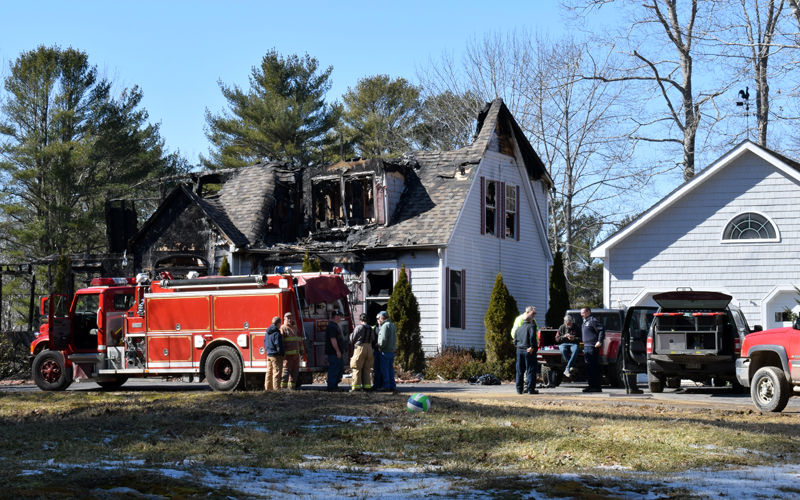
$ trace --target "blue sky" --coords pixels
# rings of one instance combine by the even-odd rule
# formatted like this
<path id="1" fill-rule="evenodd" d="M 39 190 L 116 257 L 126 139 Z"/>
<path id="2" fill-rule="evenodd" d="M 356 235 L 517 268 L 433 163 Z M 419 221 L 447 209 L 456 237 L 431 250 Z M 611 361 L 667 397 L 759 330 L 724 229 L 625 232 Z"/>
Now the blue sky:
<path id="1" fill-rule="evenodd" d="M 317 58 L 322 66 L 333 65 L 333 87 L 327 99 L 336 100 L 361 77 L 382 74 L 415 80 L 415 67 L 425 65 L 429 58 L 439 59 L 444 50 L 459 55 L 469 38 L 493 31 L 527 28 L 558 36 L 561 32 L 561 17 L 555 0 L 517 0 L 501 2 L 453 1 L 353 2 L 297 1 L 293 2 L 249 1 L 139 1 L 135 2 L 65 1 L 3 2 L 0 8 L 0 59 L 5 70 L 20 53 L 44 45 L 70 46 L 87 52 L 92 63 L 124 86 L 139 85 L 145 95 L 143 106 L 148 110 L 151 122 L 160 122 L 162 134 L 171 151 L 179 150 L 194 164 L 209 147 L 203 131 L 205 108 L 217 114 L 226 106 L 216 81 L 247 87 L 249 71 L 271 47 L 283 55 L 307 53 Z"/>

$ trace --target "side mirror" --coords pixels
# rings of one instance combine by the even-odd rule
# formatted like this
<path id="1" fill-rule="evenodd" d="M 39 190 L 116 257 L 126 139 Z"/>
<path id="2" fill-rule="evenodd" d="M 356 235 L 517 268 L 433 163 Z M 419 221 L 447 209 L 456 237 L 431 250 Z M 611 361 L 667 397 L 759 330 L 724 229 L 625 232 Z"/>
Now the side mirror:
<path id="1" fill-rule="evenodd" d="M 797 318 L 793 323 L 792 327 L 796 330 L 800 330 L 800 318 Z"/>
<path id="2" fill-rule="evenodd" d="M 754 325 L 752 332 L 758 332 L 763 331 L 763 327 L 760 325 Z"/>

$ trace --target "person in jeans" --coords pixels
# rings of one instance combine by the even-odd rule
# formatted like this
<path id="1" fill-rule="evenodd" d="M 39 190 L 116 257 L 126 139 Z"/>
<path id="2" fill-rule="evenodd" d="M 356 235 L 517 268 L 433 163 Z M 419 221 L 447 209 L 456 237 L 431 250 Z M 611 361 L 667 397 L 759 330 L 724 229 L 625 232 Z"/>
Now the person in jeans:
<path id="1" fill-rule="evenodd" d="M 328 358 L 328 364 L 327 391 L 333 392 L 338 391 L 338 384 L 341 379 L 343 372 L 343 354 L 344 338 L 340 327 L 338 323 L 341 321 L 341 314 L 337 309 L 332 312 L 333 317 L 326 327 L 325 342 L 325 353 Z"/>
<path id="2" fill-rule="evenodd" d="M 394 363 L 397 340 L 396 327 L 389 319 L 387 311 L 381 311 L 377 317 L 379 328 L 378 343 L 380 351 L 380 367 L 383 385 L 379 390 L 383 392 L 391 392 L 396 389 Z"/>
<path id="3" fill-rule="evenodd" d="M 280 332 L 281 317 L 275 316 L 272 321 L 272 325 L 267 329 L 265 337 L 265 348 L 267 356 L 267 372 L 265 378 L 265 391 L 278 390 L 281 388 L 281 382 L 285 352 L 284 349 L 283 338 Z"/>
<path id="4" fill-rule="evenodd" d="M 362 312 L 359 318 L 361 324 L 356 327 L 351 335 L 351 342 L 354 346 L 354 352 L 350 362 L 350 366 L 352 370 L 352 380 L 351 391 L 371 390 L 370 374 L 373 364 L 373 343 L 375 335 L 372 327 L 368 325 L 368 316 Z"/>
<path id="5" fill-rule="evenodd" d="M 516 388 L 518 394 L 522 394 L 527 391 L 530 395 L 539 393 L 535 388 L 535 374 L 538 363 L 537 359 L 538 343 L 536 327 L 534 325 L 532 316 L 529 316 L 524 319 L 522 326 L 518 327 L 515 333 L 514 344 L 516 348 Z"/>
<path id="6" fill-rule="evenodd" d="M 564 372 L 564 377 L 571 378 L 576 370 L 575 365 L 580 349 L 579 343 L 581 339 L 580 333 L 571 315 L 564 316 L 564 323 L 560 326 L 556 337 L 556 341 L 563 358 L 567 363 Z"/>
<path id="7" fill-rule="evenodd" d="M 599 350 L 602 346 L 605 336 L 605 330 L 601 322 L 596 318 L 592 316 L 590 308 L 586 307 L 581 310 L 581 315 L 584 319 L 582 327 L 582 336 L 584 344 L 584 355 L 587 366 L 588 387 L 582 390 L 584 392 L 601 392 L 602 376 L 599 364 Z"/>

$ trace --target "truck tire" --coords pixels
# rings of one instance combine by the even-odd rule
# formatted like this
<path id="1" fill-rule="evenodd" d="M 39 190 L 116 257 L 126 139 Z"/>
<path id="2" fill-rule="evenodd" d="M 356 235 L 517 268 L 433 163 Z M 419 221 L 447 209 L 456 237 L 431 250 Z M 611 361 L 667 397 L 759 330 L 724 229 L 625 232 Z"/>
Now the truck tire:
<path id="1" fill-rule="evenodd" d="M 67 389 L 72 383 L 72 374 L 66 370 L 65 365 L 64 358 L 60 351 L 44 350 L 38 354 L 34 360 L 32 368 L 32 376 L 36 384 L 41 390 L 48 391 L 62 391 Z"/>
<path id="2" fill-rule="evenodd" d="M 555 368 L 545 365 L 541 365 L 541 375 L 543 384 L 547 386 L 556 387 L 560 385 L 562 381 L 563 372 Z"/>
<path id="3" fill-rule="evenodd" d="M 609 366 L 608 372 L 609 376 L 609 382 L 611 386 L 616 388 L 620 388 L 624 387 L 623 358 L 622 359 L 623 353 L 622 347 L 620 347 L 617 353 L 616 360 L 614 364 Z"/>
<path id="4" fill-rule="evenodd" d="M 242 367 L 238 354 L 234 348 L 227 346 L 221 346 L 213 350 L 209 355 L 206 361 L 205 372 L 209 386 L 216 391 L 233 391 L 239 386 L 241 381 L 243 372 Z"/>
<path id="5" fill-rule="evenodd" d="M 665 385 L 667 388 L 674 389 L 679 389 L 681 385 L 681 379 L 678 377 L 669 377 L 665 379 Z"/>
<path id="6" fill-rule="evenodd" d="M 111 381 L 97 382 L 98 385 L 104 390 L 111 391 L 119 389 L 129 378 L 126 376 L 118 376 L 115 380 Z"/>
<path id="7" fill-rule="evenodd" d="M 791 390 L 782 370 L 780 368 L 772 366 L 767 366 L 759 369 L 755 374 L 751 382 L 751 398 L 755 406 L 762 412 L 780 412 L 785 408 L 789 400 L 791 394 Z"/>

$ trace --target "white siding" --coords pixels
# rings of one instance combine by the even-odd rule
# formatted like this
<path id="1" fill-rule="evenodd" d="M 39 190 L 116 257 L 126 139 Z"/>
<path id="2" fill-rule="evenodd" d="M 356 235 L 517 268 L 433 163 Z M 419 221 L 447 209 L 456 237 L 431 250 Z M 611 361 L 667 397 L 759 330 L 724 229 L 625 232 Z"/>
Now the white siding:
<path id="1" fill-rule="evenodd" d="M 440 314 L 443 295 L 439 295 L 444 286 L 440 286 L 439 261 L 438 253 L 434 251 L 418 251 L 413 253 L 402 254 L 398 255 L 397 260 L 398 269 L 404 263 L 411 276 L 411 288 L 419 304 L 421 319 L 420 326 L 423 348 L 427 354 L 433 354 L 440 346 L 440 332 L 441 318 Z"/>
<path id="2" fill-rule="evenodd" d="M 761 318 L 761 301 L 778 285 L 800 284 L 800 221 L 797 201 L 800 197 L 800 184 L 754 154 L 747 152 L 660 214 L 609 249 L 606 265 L 608 280 L 610 307 L 616 307 L 618 301 L 627 306 L 642 291 L 690 287 L 694 290 L 725 289 L 737 300 L 751 325 L 765 325 L 767 318 Z M 727 222 L 736 214 L 755 210 L 772 219 L 781 235 L 781 241 L 773 243 L 721 243 L 721 234 Z"/>
<path id="3" fill-rule="evenodd" d="M 481 216 L 480 177 L 522 187 L 524 181 L 514 158 L 488 151 L 480 163 L 474 182 L 461 213 L 449 246 L 446 251 L 446 265 L 451 269 L 466 269 L 465 290 L 466 310 L 465 329 L 451 328 L 446 331 L 445 344 L 483 347 L 485 334 L 484 318 L 497 274 L 501 272 L 505 283 L 522 311 L 526 305 L 536 306 L 541 327 L 547 305 L 548 267 L 534 219 L 534 211 L 523 189 L 520 193 L 520 202 L 517 211 L 520 217 L 520 241 L 498 238 L 481 234 L 480 229 Z M 531 186 L 534 193 L 541 193 L 541 183 L 537 181 Z"/>

